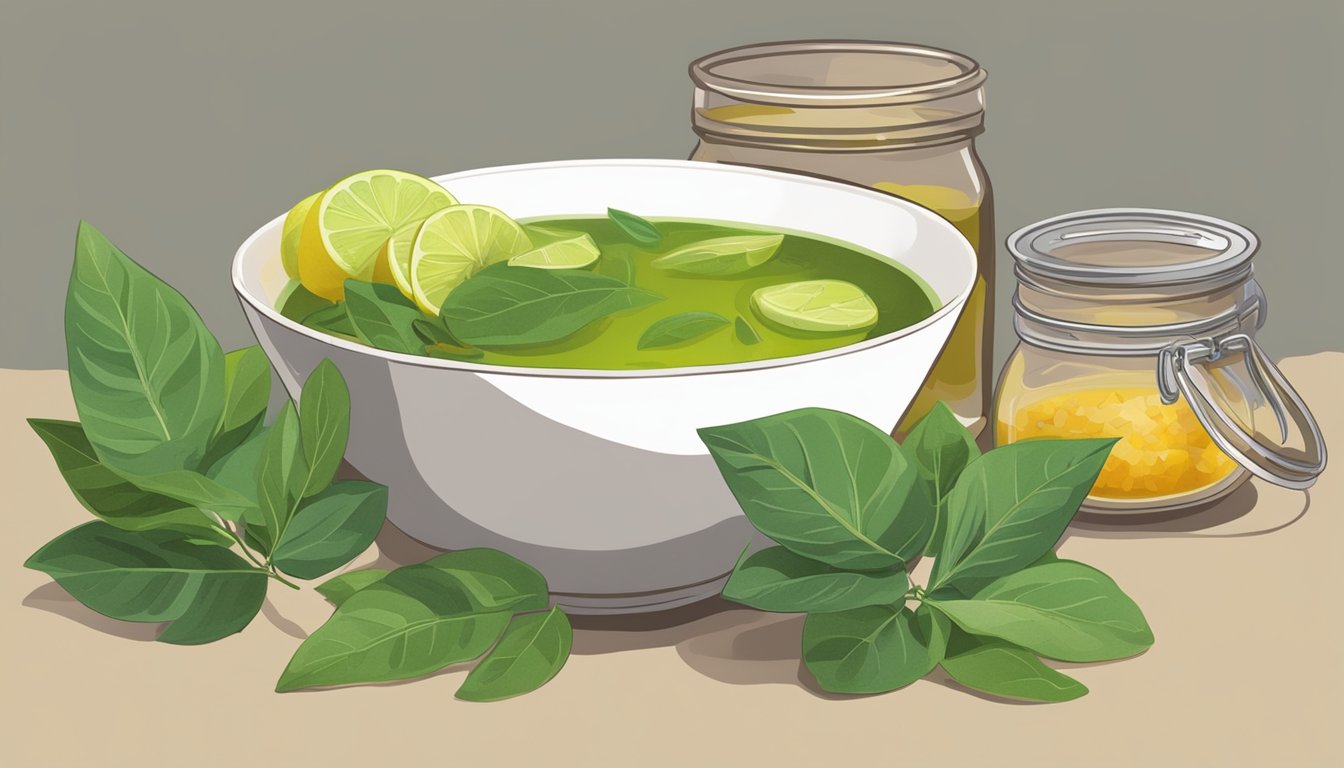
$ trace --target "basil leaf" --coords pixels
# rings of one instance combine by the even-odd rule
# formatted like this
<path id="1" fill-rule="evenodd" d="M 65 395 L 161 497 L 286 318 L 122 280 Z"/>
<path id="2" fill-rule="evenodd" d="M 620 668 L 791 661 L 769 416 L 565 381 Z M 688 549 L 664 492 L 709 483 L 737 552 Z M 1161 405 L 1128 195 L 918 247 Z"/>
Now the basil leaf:
<path id="1" fill-rule="evenodd" d="M 580 270 L 537 270 L 498 264 L 484 269 L 450 293 L 442 306 L 441 317 L 451 333 L 459 340 L 477 346 L 507 346 L 546 343 L 567 337 L 593 321 L 618 312 L 647 305 L 662 300 L 660 296 L 625 284 L 613 278 Z"/>
<path id="2" fill-rule="evenodd" d="M 922 605 L 914 612 L 901 606 L 868 606 L 835 613 L 812 613 L 807 616 L 803 629 L 803 661 L 821 687 L 828 692 L 859 694 L 888 692 L 912 683 L 931 671 L 943 659 L 949 628 L 948 618 Z"/>
<path id="3" fill-rule="evenodd" d="M 655 245 L 661 242 L 662 234 L 654 224 L 634 214 L 613 208 L 608 208 L 608 218 L 632 240 L 638 243 L 646 245 Z"/>
<path id="4" fill-rule="evenodd" d="M 777 612 L 822 612 L 839 611 L 871 605 L 889 605 L 902 602 L 910 583 L 905 571 L 859 572 L 841 570 L 799 556 L 781 546 L 756 551 L 736 566 L 722 592 L 723 597 L 759 610 Z"/>
<path id="5" fill-rule="evenodd" d="M 931 506 L 908 459 L 889 435 L 855 416 L 811 407 L 736 424 L 700 429 L 699 434 L 744 512 L 756 529 L 799 555 L 840 568 L 864 570 L 900 567 L 923 548 L 934 521 Z"/>
<path id="6" fill-rule="evenodd" d="M 1044 664 L 1035 654 L 1000 640 L 970 636 L 958 631 L 949 647 L 947 656 L 941 663 L 942 668 L 958 683 L 969 688 L 1002 697 L 1026 701 L 1059 702 L 1079 698 L 1087 693 L 1088 689 L 1076 680 Z M 959 638 L 969 638 L 963 643 L 957 643 Z"/>
<path id="7" fill-rule="evenodd" d="M 302 320 L 303 325 L 318 331 L 329 334 L 344 337 L 358 341 L 358 336 L 344 304 L 342 303 L 328 306 L 311 313 Z"/>
<path id="8" fill-rule="evenodd" d="M 175 622 L 159 638 L 166 642 L 189 644 L 208 642 L 241 630 L 258 612 L 264 598 L 267 577 L 228 549 L 190 544 L 179 532 L 162 530 L 124 531 L 102 522 L 91 522 L 62 534 L 32 555 L 24 566 L 49 574 L 74 598 L 96 612 L 116 619 L 139 622 Z"/>
<path id="9" fill-rule="evenodd" d="M 304 489 L 308 472 L 300 441 L 299 419 L 291 402 L 286 402 L 269 432 L 257 463 L 257 512 L 244 518 L 248 525 L 248 532 L 263 553 L 269 553 L 277 541 L 282 537 Z"/>
<path id="10" fill-rule="evenodd" d="M 447 553 L 431 559 L 419 565 L 453 581 L 477 611 L 528 611 L 545 609 L 549 603 L 547 583 L 541 573 L 526 563 L 498 550 L 483 548 L 476 548 Z"/>
<path id="11" fill-rule="evenodd" d="M 128 258 L 91 225 L 81 221 L 65 313 L 70 385 L 85 433 L 104 463 L 136 474 L 198 467 L 222 412 L 224 388 L 224 354 L 191 305 L 179 293 Z"/>
<path id="12" fill-rule="evenodd" d="M 784 238 L 782 234 L 768 235 L 750 235 L 713 238 L 688 244 L 655 259 L 650 263 L 655 268 L 692 274 L 721 276 L 738 274 L 749 270 L 764 263 L 774 256 Z"/>
<path id="13" fill-rule="evenodd" d="M 517 616 L 509 625 L 500 641 L 470 673 L 456 693 L 457 698 L 470 701 L 497 701 L 530 692 L 539 688 L 554 677 L 566 663 L 572 647 L 573 633 L 567 617 L 558 607 L 544 613 Z"/>
<path id="14" fill-rule="evenodd" d="M 262 348 L 256 345 L 232 351 L 224 356 L 224 402 L 223 411 L 202 466 L 210 466 L 242 443 L 262 425 L 269 402 L 272 379 L 271 368 Z"/>
<path id="15" fill-rule="evenodd" d="M 400 568 L 378 582 L 356 592 L 337 607 L 331 618 L 302 642 L 279 679 L 275 690 L 282 692 L 311 687 L 387 681 L 420 677 L 454 663 L 476 658 L 488 650 L 504 630 L 510 619 L 509 611 L 480 612 L 459 581 L 441 570 L 421 564 Z"/>
<path id="16" fill-rule="evenodd" d="M 310 292 L 297 280 L 293 280 L 282 291 L 276 302 L 276 307 L 282 316 L 299 323 L 305 324 L 306 319 L 321 310 L 331 311 L 337 304 Z"/>
<path id="17" fill-rule="evenodd" d="M 652 324 L 641 336 L 637 343 L 637 349 L 641 350 L 675 345 L 701 337 L 727 325 L 729 320 L 716 313 L 710 312 L 685 312 L 662 318 Z"/>
<path id="18" fill-rule="evenodd" d="M 366 587 L 383 580 L 389 573 L 386 569 L 372 568 L 367 568 L 338 575 L 317 586 L 316 590 L 337 607 L 352 595 Z"/>
<path id="19" fill-rule="evenodd" d="M 59 470 L 76 499 L 90 512 L 107 523 L 123 530 L 171 529 L 227 546 L 233 542 L 215 522 L 199 510 L 176 499 L 142 490 L 101 463 L 78 422 L 30 418 L 29 424 L 48 447 Z"/>
<path id="20" fill-rule="evenodd" d="M 249 509 L 245 516 L 251 515 L 255 520 L 258 504 L 258 466 L 271 431 L 271 427 L 261 427 L 237 447 L 223 456 L 208 468 L 205 475 L 220 485 L 247 498 Z"/>
<path id="21" fill-rule="evenodd" d="M 383 486 L 365 481 L 340 481 L 303 501 L 271 552 L 271 559 L 275 566 L 285 573 L 303 579 L 318 578 L 351 561 L 371 544 L 385 520 L 388 490 Z"/>
<path id="22" fill-rule="evenodd" d="M 413 321 L 412 330 L 421 342 L 425 345 L 443 344 L 447 345 L 460 346 L 460 342 L 451 334 L 445 326 L 440 323 L 430 320 L 422 316 Z"/>
<path id="23" fill-rule="evenodd" d="M 1054 546 L 1094 483 L 1115 439 L 1087 439 L 1065 440 L 1043 439 L 1020 442 L 998 448 L 969 463 L 948 497 L 948 539 L 932 571 L 930 592 L 949 585 L 968 596 L 993 579 L 1026 567 Z M 976 528 L 983 519 L 983 535 L 969 538 L 964 529 Z M 955 550 L 965 545 L 964 555 Z"/>
<path id="24" fill-rule="evenodd" d="M 392 285 L 369 283 L 348 279 L 345 283 L 345 308 L 356 336 L 365 344 L 384 350 L 406 354 L 420 354 L 424 345 L 412 327 L 415 321 L 423 319 L 423 314 L 413 303 L 406 299 L 397 287 Z"/>
<path id="25" fill-rule="evenodd" d="M 617 251 L 609 251 L 603 254 L 597 266 L 598 273 L 606 275 L 618 280 L 628 285 L 635 285 L 636 267 L 633 257 L 628 253 Z"/>
<path id="26" fill-rule="evenodd" d="M 927 603 L 942 611 L 968 633 L 1000 638 L 1046 657 L 1073 662 L 1105 661 L 1134 655 L 1151 646 L 1154 637 L 1140 609 L 1108 576 L 1093 568 L 1070 560 L 1043 563 L 998 579 L 968 600 L 925 599 Z"/>
<path id="27" fill-rule="evenodd" d="M 739 315 L 735 320 L 735 333 L 738 341 L 745 345 L 755 345 L 761 341 L 759 334 L 749 322 L 743 317 Z"/>
<path id="28" fill-rule="evenodd" d="M 122 473 L 128 480 L 141 489 L 174 499 L 202 510 L 214 513 L 225 519 L 237 521 L 242 519 L 245 512 L 254 506 L 253 500 L 218 483 L 206 475 L 188 470 L 171 470 L 149 475 L 134 475 Z"/>
<path id="29" fill-rule="evenodd" d="M 309 496 L 328 486 L 334 477 L 344 456 L 349 434 L 350 397 L 346 383 L 335 365 L 328 359 L 324 359 L 313 371 L 303 385 L 299 406 L 299 421 L 304 463 L 307 473 L 299 496 Z"/>
<path id="30" fill-rule="evenodd" d="M 903 445 L 917 467 L 929 497 L 935 504 L 937 518 L 928 546 L 935 553 L 940 550 L 947 525 L 948 497 L 957 480 L 969 462 L 981 454 L 969 431 L 961 424 L 948 406 L 940 400 L 927 415 L 923 417 L 910 433 Z M 962 549 L 952 559 L 960 556 Z"/>

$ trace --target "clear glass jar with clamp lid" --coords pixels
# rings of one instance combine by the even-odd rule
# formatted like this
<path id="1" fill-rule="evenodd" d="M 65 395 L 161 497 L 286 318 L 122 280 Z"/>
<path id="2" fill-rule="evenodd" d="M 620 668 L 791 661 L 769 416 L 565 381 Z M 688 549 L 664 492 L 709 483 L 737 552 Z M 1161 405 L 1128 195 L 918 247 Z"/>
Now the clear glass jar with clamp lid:
<path id="1" fill-rule="evenodd" d="M 996 436 L 1000 445 L 1034 437 L 1119 437 L 1082 510 L 1098 513 L 1167 512 L 1202 505 L 1230 492 L 1252 475 L 1289 488 L 1307 488 L 1324 469 L 1327 453 L 1320 430 L 1302 399 L 1254 339 L 1266 318 L 1266 300 L 1250 265 L 1259 241 L 1251 231 L 1230 222 L 1195 214 L 1145 209 L 1106 209 L 1063 215 L 1025 227 L 1007 239 L 1019 284 L 1014 300 L 1015 325 L 1020 341 L 1001 374 L 996 401 Z"/>

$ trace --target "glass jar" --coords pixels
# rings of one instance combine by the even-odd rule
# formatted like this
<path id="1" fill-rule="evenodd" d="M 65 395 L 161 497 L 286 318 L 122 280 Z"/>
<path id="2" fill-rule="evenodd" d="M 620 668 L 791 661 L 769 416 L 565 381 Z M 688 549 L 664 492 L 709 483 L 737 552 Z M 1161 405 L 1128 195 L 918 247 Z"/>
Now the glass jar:
<path id="1" fill-rule="evenodd" d="M 1020 341 L 1001 374 L 996 403 L 997 438 L 1000 445 L 1035 437 L 1118 437 L 1082 510 L 1105 513 L 1170 511 L 1200 505 L 1229 493 L 1253 474 L 1283 486 L 1305 489 L 1323 470 L 1327 454 L 1320 431 L 1305 404 L 1253 339 L 1266 317 L 1266 302 L 1250 264 L 1259 242 L 1251 231 L 1230 222 L 1193 214 L 1142 209 L 1110 209 L 1075 213 L 1049 219 L 1017 231 L 1006 241 L 1016 266 L 1015 325 Z"/>
<path id="2" fill-rule="evenodd" d="M 690 159 L 797 172 L 871 187 L 920 204 L 949 220 L 970 242 L 979 255 L 979 275 L 968 304 L 942 353 L 896 432 L 901 435 L 940 400 L 947 402 L 963 423 L 978 435 L 987 423 L 989 400 L 988 372 L 992 369 L 992 333 L 995 260 L 991 188 L 973 141 L 983 130 L 985 71 L 972 59 L 950 51 L 893 43 L 841 41 L 812 41 L 755 45 L 717 52 L 692 62 L 689 72 L 696 86 L 692 120 L 699 142 Z"/>

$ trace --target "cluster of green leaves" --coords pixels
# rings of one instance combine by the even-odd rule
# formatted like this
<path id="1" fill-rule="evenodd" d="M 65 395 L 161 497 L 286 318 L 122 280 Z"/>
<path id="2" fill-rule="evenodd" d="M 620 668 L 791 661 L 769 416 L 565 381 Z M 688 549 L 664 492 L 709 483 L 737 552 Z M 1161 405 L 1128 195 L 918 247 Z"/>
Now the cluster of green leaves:
<path id="1" fill-rule="evenodd" d="M 572 645 L 572 629 L 563 611 L 548 607 L 548 589 L 544 577 L 529 565 L 494 549 L 470 549 L 444 554 L 422 563 L 391 570 L 368 569 L 342 574 L 317 587 L 337 607 L 331 618 L 303 642 L 280 677 L 276 691 L 401 680 L 425 676 L 450 665 L 484 657 L 459 688 L 457 698 L 475 701 L 492 701 L 527 693 L 546 683 L 564 666 Z"/>
<path id="2" fill-rule="evenodd" d="M 80 421 L 33 419 L 29 423 L 46 444 L 76 499 L 98 519 L 68 531 L 38 550 L 25 564 L 50 575 L 75 598 L 98 613 L 128 621 L 171 623 L 157 639 L 178 644 L 206 643 L 243 629 L 260 610 L 269 578 L 291 584 L 282 573 L 305 580 L 327 575 L 366 549 L 385 520 L 386 488 L 369 482 L 334 480 L 348 438 L 350 398 L 342 376 L 328 360 L 319 365 L 304 384 L 298 410 L 288 401 L 271 426 L 265 424 L 272 372 L 259 346 L 225 354 L 185 298 L 130 259 L 90 225 L 81 222 L 65 311 L 69 377 Z"/>
<path id="3" fill-rule="evenodd" d="M 723 597 L 765 611 L 807 613 L 802 634 L 802 659 L 822 689 L 840 693 L 879 693 L 906 686 L 939 666 L 961 685 L 1003 697 L 1035 701 L 1066 701 L 1087 693 L 1083 685 L 1042 662 L 1040 656 L 1075 663 L 1131 657 L 1152 645 L 1153 635 L 1139 608 L 1108 576 L 1085 564 L 1056 558 L 1053 549 L 1101 470 L 1114 440 L 1033 440 L 1003 446 L 981 455 L 970 435 L 941 403 L 901 444 L 853 415 L 809 408 L 699 432 L 751 524 L 778 544 L 741 557 L 723 591 Z M 922 552 L 935 558 L 928 586 L 911 584 L 906 567 Z"/>
<path id="4" fill-rule="evenodd" d="M 459 360 L 480 359 L 483 350 L 554 343 L 605 317 L 661 301 L 664 297 L 633 285 L 633 263 L 626 259 L 615 276 L 582 269 L 542 269 L 498 263 L 481 270 L 448 295 L 435 318 L 425 314 L 394 286 L 347 280 L 343 303 L 332 303 L 296 285 L 280 305 L 282 315 L 314 329 L 392 352 Z M 687 245 L 654 259 L 654 267 L 691 274 L 710 275 L 737 274 L 767 261 L 783 242 L 783 235 L 753 235 L 715 238 Z M 656 320 L 638 340 L 638 350 L 675 345 L 698 339 L 729 324 L 729 320 L 713 312 L 685 312 Z M 609 218 L 632 242 L 651 248 L 663 240 L 657 226 L 631 213 L 610 209 Z M 758 343 L 761 338 L 743 317 L 736 320 L 737 338 L 745 345 Z M 550 237 L 588 237 L 584 234 L 546 230 Z"/>

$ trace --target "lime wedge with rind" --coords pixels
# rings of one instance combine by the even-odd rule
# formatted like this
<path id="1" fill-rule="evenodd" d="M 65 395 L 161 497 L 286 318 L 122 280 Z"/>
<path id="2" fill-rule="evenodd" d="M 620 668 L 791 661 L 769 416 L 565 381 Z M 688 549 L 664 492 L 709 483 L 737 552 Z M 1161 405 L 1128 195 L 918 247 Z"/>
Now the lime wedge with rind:
<path id="1" fill-rule="evenodd" d="M 681 247 L 655 259 L 651 263 L 655 268 L 701 275 L 730 275 L 747 271 L 764 263 L 774 256 L 783 241 L 783 234 L 720 237 L 698 241 Z"/>
<path id="2" fill-rule="evenodd" d="M 384 243 L 395 233 L 424 219 L 431 213 L 456 201 L 445 189 L 433 181 L 417 175 L 395 170 L 371 170 L 347 177 L 330 186 L 313 205 L 306 219 L 299 243 L 299 278 L 310 291 L 331 300 L 342 299 L 345 279 L 371 281 Z"/>
<path id="3" fill-rule="evenodd" d="M 415 300 L 410 278 L 410 264 L 413 243 L 424 220 L 420 219 L 394 233 L 384 244 L 378 260 L 379 269 L 375 270 L 375 280 L 392 282 L 408 298 Z M 438 210 L 457 204 L 453 201 L 444 203 Z M 380 280 L 382 269 L 385 269 L 388 280 Z"/>
<path id="4" fill-rule="evenodd" d="M 410 278 L 412 297 L 424 312 L 437 316 L 444 300 L 452 290 L 486 266 L 507 260 L 533 249 L 532 243 L 523 227 L 496 208 L 478 205 L 454 205 L 433 213 L 423 222 L 414 240 L 411 251 Z"/>
<path id="5" fill-rule="evenodd" d="M 322 195 L 322 190 L 305 198 L 294 205 L 286 216 L 282 226 L 281 249 L 282 264 L 287 275 L 292 278 L 299 278 L 299 242 L 307 216 L 313 205 Z"/>
<path id="6" fill-rule="evenodd" d="M 508 260 L 510 266 L 544 269 L 581 269 L 593 264 L 600 258 L 600 251 L 590 235 L 586 233 L 564 233 L 543 230 L 543 237 L 554 234 L 569 234 L 569 236 L 553 240 L 531 250 L 513 257 Z M 536 228 L 531 227 L 529 231 L 535 232 Z"/>
<path id="7" fill-rule="evenodd" d="M 779 325 L 797 330 L 819 332 L 840 332 L 860 330 L 874 325 L 878 318 L 878 309 L 870 297 L 859 287 L 849 282 L 827 279 L 796 282 L 760 288 L 753 293 L 751 301 L 754 308 L 761 316 Z"/>

